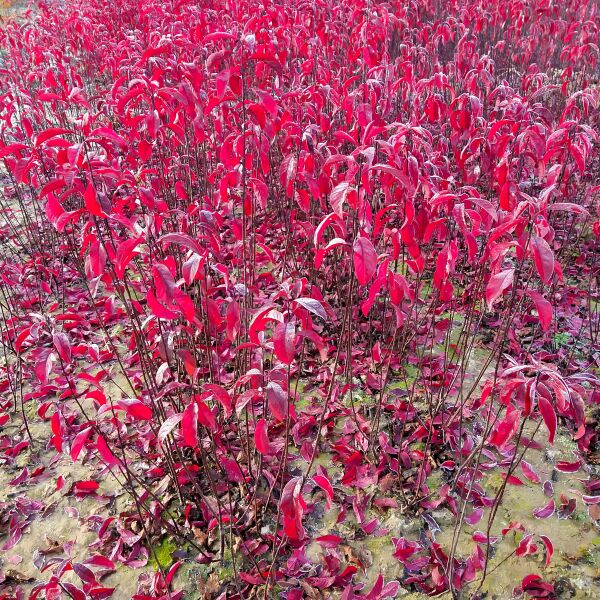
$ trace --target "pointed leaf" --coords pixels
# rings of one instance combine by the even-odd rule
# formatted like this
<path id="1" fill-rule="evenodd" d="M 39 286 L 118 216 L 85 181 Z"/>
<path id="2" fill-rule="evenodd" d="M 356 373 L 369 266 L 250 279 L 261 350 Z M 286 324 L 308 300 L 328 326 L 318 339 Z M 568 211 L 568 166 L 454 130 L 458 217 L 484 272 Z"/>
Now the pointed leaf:
<path id="1" fill-rule="evenodd" d="M 374 247 L 370 240 L 364 236 L 360 236 L 355 241 L 353 247 L 353 255 L 355 274 L 360 285 L 364 285 L 369 282 L 375 273 L 377 266 L 377 255 Z"/>
<path id="2" fill-rule="evenodd" d="M 548 439 L 549 444 L 553 444 L 557 426 L 557 417 L 554 409 L 549 401 L 544 397 L 538 394 L 538 407 L 549 434 Z"/>
<path id="3" fill-rule="evenodd" d="M 550 280 L 554 271 L 554 255 L 548 243 L 544 239 L 532 234 L 531 245 L 534 257 L 536 268 L 540 277 L 544 283 L 548 283 Z"/>
<path id="4" fill-rule="evenodd" d="M 254 437 L 255 435 L 255 444 L 257 449 L 261 454 L 266 455 L 271 454 L 271 446 L 268 438 L 267 427 L 267 421 L 263 418 L 256 422 Z"/>
<path id="5" fill-rule="evenodd" d="M 274 352 L 278 359 L 289 366 L 292 362 L 294 357 L 295 349 L 294 340 L 295 342 L 295 328 L 294 324 L 289 322 L 288 323 L 280 322 L 275 328 L 273 336 Z"/>
<path id="6" fill-rule="evenodd" d="M 511 286 L 513 282 L 515 269 L 511 268 L 502 271 L 496 274 L 491 277 L 486 288 L 486 302 L 489 310 L 491 311 L 495 302 L 505 290 Z"/>

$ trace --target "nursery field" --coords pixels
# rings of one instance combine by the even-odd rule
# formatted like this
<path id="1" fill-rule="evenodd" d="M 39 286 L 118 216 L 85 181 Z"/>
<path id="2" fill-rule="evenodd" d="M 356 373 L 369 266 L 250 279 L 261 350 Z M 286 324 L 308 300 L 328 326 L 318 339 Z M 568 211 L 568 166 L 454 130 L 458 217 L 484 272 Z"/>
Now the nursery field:
<path id="1" fill-rule="evenodd" d="M 600 2 L 596 0 L 388 0 L 54 0 L 0 3 L 0 600 L 427 599 L 482 600 L 600 598 Z"/>

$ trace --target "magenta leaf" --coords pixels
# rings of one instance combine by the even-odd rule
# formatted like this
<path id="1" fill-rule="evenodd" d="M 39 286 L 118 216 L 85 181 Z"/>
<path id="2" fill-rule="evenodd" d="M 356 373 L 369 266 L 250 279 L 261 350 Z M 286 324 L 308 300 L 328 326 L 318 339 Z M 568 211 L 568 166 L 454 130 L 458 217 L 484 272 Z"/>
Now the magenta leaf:
<path id="1" fill-rule="evenodd" d="M 369 239 L 363 236 L 359 236 L 355 241 L 353 247 L 353 257 L 355 273 L 358 281 L 361 286 L 367 284 L 371 279 L 375 273 L 377 266 L 377 255 L 372 243 Z"/>

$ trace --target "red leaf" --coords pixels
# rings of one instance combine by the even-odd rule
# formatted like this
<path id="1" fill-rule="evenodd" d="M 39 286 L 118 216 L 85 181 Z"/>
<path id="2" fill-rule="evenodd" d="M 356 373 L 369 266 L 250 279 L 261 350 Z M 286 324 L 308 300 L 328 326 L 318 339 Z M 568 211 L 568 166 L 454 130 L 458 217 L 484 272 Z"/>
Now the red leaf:
<path id="1" fill-rule="evenodd" d="M 207 384 L 203 387 L 205 391 L 210 393 L 215 399 L 217 399 L 224 409 L 227 417 L 231 416 L 232 410 L 232 401 L 230 396 L 226 389 L 216 384 Z"/>
<path id="2" fill-rule="evenodd" d="M 71 445 L 70 455 L 73 461 L 76 461 L 90 434 L 92 430 L 92 427 L 87 427 L 76 435 Z"/>
<path id="3" fill-rule="evenodd" d="M 324 320 L 327 320 L 327 315 L 324 308 L 320 301 L 313 298 L 301 297 L 303 298 L 298 298 L 293 301 L 301 306 L 310 312 L 318 316 Z"/>
<path id="4" fill-rule="evenodd" d="M 274 331 L 273 338 L 274 350 L 275 354 L 280 361 L 288 365 L 292 363 L 294 357 L 295 349 L 294 340 L 295 342 L 295 327 L 293 323 L 284 323 L 282 322 L 277 324 Z"/>
<path id="5" fill-rule="evenodd" d="M 512 436 L 515 432 L 518 426 L 519 411 L 513 410 L 507 414 L 504 420 L 497 424 L 490 437 L 490 444 L 494 445 L 498 448 L 501 448 Z"/>
<path id="6" fill-rule="evenodd" d="M 201 400 L 197 400 L 198 409 L 197 412 L 198 420 L 203 426 L 212 431 L 217 431 L 217 425 L 215 416 L 210 408 Z"/>
<path id="7" fill-rule="evenodd" d="M 234 460 L 223 456 L 219 459 L 221 465 L 224 469 L 226 473 L 229 480 L 235 483 L 242 483 L 244 480 L 244 475 L 240 468 L 239 464 Z"/>
<path id="8" fill-rule="evenodd" d="M 223 99 L 230 79 L 230 69 L 225 69 L 218 74 L 215 80 L 216 86 L 217 96 L 219 101 Z"/>
<path id="9" fill-rule="evenodd" d="M 69 133 L 73 133 L 70 130 L 61 128 L 50 128 L 40 132 L 36 137 L 35 146 L 38 147 L 43 143 L 48 140 L 57 136 Z"/>
<path id="10" fill-rule="evenodd" d="M 325 548 L 335 548 L 340 545 L 343 540 L 342 538 L 336 535 L 332 534 L 328 534 L 315 538 L 315 541 Z"/>
<path id="11" fill-rule="evenodd" d="M 545 547 L 546 551 L 546 558 L 545 565 L 546 569 L 549 566 L 554 549 L 553 545 L 551 541 L 548 537 L 544 535 L 539 536 L 543 543 Z"/>
<path id="12" fill-rule="evenodd" d="M 537 553 L 537 545 L 533 543 L 533 534 L 528 534 L 522 538 L 517 548 L 516 552 L 516 556 L 525 556 Z"/>
<path id="13" fill-rule="evenodd" d="M 304 539 L 304 530 L 302 524 L 302 519 L 304 504 L 301 496 L 302 478 L 298 477 L 293 477 L 286 485 L 283 490 L 280 503 L 281 512 L 283 517 L 283 521 L 284 533 L 293 541 L 298 541 Z"/>
<path id="14" fill-rule="evenodd" d="M 496 274 L 491 277 L 486 288 L 486 302 L 489 310 L 491 311 L 495 302 L 505 290 L 511 286 L 513 282 L 515 269 L 511 268 L 502 271 Z"/>
<path id="15" fill-rule="evenodd" d="M 54 435 L 52 439 L 54 445 L 57 452 L 62 452 L 63 439 L 62 434 L 62 430 L 61 415 L 57 410 L 52 416 L 51 421 L 51 429 Z"/>
<path id="16" fill-rule="evenodd" d="M 560 472 L 567 473 L 572 473 L 576 472 L 581 468 L 582 462 L 581 460 L 573 462 L 558 461 L 555 466 L 556 470 Z"/>
<path id="17" fill-rule="evenodd" d="M 358 281 L 360 285 L 364 285 L 369 282 L 375 273 L 377 266 L 377 255 L 374 246 L 368 238 L 359 235 L 355 241 L 353 247 L 353 254 L 355 273 Z"/>
<path id="18" fill-rule="evenodd" d="M 193 377 L 197 367 L 196 362 L 193 356 L 189 350 L 185 349 L 177 349 L 177 354 L 184 364 L 185 370 L 189 377 Z"/>
<path id="19" fill-rule="evenodd" d="M 184 316 L 188 322 L 193 323 L 195 316 L 195 306 L 193 300 L 186 294 L 178 288 L 174 288 L 173 293 L 174 301 L 177 306 Z"/>
<path id="20" fill-rule="evenodd" d="M 347 181 L 343 181 L 334 187 L 329 196 L 329 201 L 331 206 L 333 210 L 339 217 L 343 217 L 343 205 L 348 195 L 350 183 Z"/>
<path id="21" fill-rule="evenodd" d="M 537 508 L 533 512 L 533 516 L 539 519 L 543 519 L 548 518 L 554 514 L 556 506 L 553 498 L 545 506 Z"/>
<path id="22" fill-rule="evenodd" d="M 91 493 L 96 491 L 99 487 L 98 482 L 91 480 L 83 480 L 75 483 L 74 485 L 74 489 L 80 492 Z"/>
<path id="23" fill-rule="evenodd" d="M 544 239 L 532 234 L 531 245 L 537 270 L 540 277 L 544 283 L 548 283 L 550 280 L 554 271 L 554 255 L 549 245 Z"/>
<path id="24" fill-rule="evenodd" d="M 227 338 L 232 342 L 234 342 L 238 334 L 239 334 L 241 322 L 240 321 L 240 314 L 239 307 L 238 303 L 234 300 L 228 303 L 226 314 L 226 330 Z"/>
<path id="25" fill-rule="evenodd" d="M 105 217 L 107 216 L 104 212 L 97 198 L 96 191 L 94 187 L 89 183 L 84 193 L 84 198 L 85 206 L 90 213 L 95 216 L 100 217 Z"/>
<path id="26" fill-rule="evenodd" d="M 109 466 L 113 466 L 118 465 L 120 461 L 117 459 L 109 448 L 106 441 L 102 435 L 99 435 L 97 441 L 97 448 L 100 455 L 103 461 Z"/>
<path id="27" fill-rule="evenodd" d="M 162 319 L 168 320 L 172 320 L 179 316 L 175 312 L 168 309 L 160 303 L 158 301 L 152 289 L 148 289 L 147 296 L 148 305 L 155 316 Z"/>
<path id="28" fill-rule="evenodd" d="M 186 234 L 178 233 L 170 233 L 161 237 L 159 241 L 165 243 L 175 243 L 181 245 L 190 250 L 200 255 L 205 254 L 201 245 L 195 240 L 190 236 Z"/>
<path id="29" fill-rule="evenodd" d="M 537 310 L 540 323 L 543 330 L 547 331 L 551 325 L 553 312 L 551 303 L 543 297 L 541 293 L 532 290 L 528 290 L 527 293 L 533 301 Z"/>
<path id="30" fill-rule="evenodd" d="M 540 576 L 534 574 L 530 574 L 523 579 L 521 586 L 523 591 L 533 597 L 540 598 L 549 598 L 554 597 L 554 587 L 552 584 L 543 582 Z"/>
<path id="31" fill-rule="evenodd" d="M 532 466 L 527 461 L 521 461 L 521 469 L 524 475 L 527 479 L 533 483 L 540 483 L 541 481 L 539 476 Z"/>
<path id="32" fill-rule="evenodd" d="M 275 382 L 269 382 L 266 387 L 266 394 L 269 408 L 273 415 L 278 421 L 282 422 L 287 419 L 288 407 L 288 401 L 287 394 L 279 384 Z"/>
<path id="33" fill-rule="evenodd" d="M 331 508 L 331 506 L 334 496 L 334 492 L 331 484 L 329 480 L 323 475 L 316 475 L 312 477 L 315 484 L 316 484 L 325 491 L 327 498 L 327 509 Z"/>
<path id="34" fill-rule="evenodd" d="M 68 336 L 62 332 L 58 332 L 53 334 L 53 343 L 61 358 L 64 363 L 69 364 L 71 360 L 71 347 Z"/>
<path id="35" fill-rule="evenodd" d="M 10 532 L 9 536 L 0 548 L 0 550 L 5 551 L 9 550 L 19 543 L 22 537 L 22 525 L 17 524 L 13 525 L 11 522 Z"/>
<path id="36" fill-rule="evenodd" d="M 80 563 L 74 562 L 72 565 L 74 571 L 81 580 L 85 583 L 94 584 L 96 583 L 96 579 L 93 572 L 89 568 L 84 565 Z M 85 598 L 85 595 L 82 596 Z"/>
<path id="37" fill-rule="evenodd" d="M 122 399 L 118 401 L 118 405 L 124 409 L 130 416 L 137 420 L 152 420 L 152 409 L 139 400 L 137 399 Z"/>
<path id="38" fill-rule="evenodd" d="M 541 395 L 538 395 L 538 408 L 546 426 L 549 434 L 548 439 L 549 444 L 553 444 L 557 426 L 557 416 L 551 404 L 546 398 Z"/>
<path id="39" fill-rule="evenodd" d="M 54 194 L 49 194 L 48 199 L 46 205 L 46 215 L 51 224 L 56 227 L 58 220 L 65 212 L 62 206 Z"/>
<path id="40" fill-rule="evenodd" d="M 87 596 L 82 590 L 78 588 L 73 584 L 65 581 L 61 581 L 61 586 L 68 595 L 72 600 L 86 600 Z"/>
<path id="41" fill-rule="evenodd" d="M 184 410 L 181 422 L 181 426 L 183 438 L 183 445 L 192 447 L 194 448 L 198 446 L 197 428 L 198 418 L 198 404 L 192 400 Z"/>
<path id="42" fill-rule="evenodd" d="M 126 269 L 129 263 L 135 255 L 137 246 L 144 240 L 141 236 L 140 238 L 129 239 L 119 244 L 116 255 L 115 264 L 115 271 L 119 279 L 122 280 Z"/>
<path id="43" fill-rule="evenodd" d="M 256 447 L 261 454 L 266 455 L 271 454 L 271 448 L 267 432 L 267 424 L 265 419 L 261 419 L 256 423 L 254 436 Z"/>
<path id="44" fill-rule="evenodd" d="M 522 486 L 523 482 L 517 477 L 513 475 L 504 474 L 504 477 L 509 484 L 517 486 Z"/>

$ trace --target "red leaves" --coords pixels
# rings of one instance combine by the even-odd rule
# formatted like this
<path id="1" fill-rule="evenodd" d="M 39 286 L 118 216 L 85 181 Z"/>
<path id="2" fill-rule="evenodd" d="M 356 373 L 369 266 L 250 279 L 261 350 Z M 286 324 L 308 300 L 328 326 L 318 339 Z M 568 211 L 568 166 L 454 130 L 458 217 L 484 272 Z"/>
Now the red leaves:
<path id="1" fill-rule="evenodd" d="M 76 482 L 73 486 L 73 490 L 75 494 L 88 495 L 96 492 L 99 488 L 99 483 L 95 481 L 91 480 L 85 480 Z"/>
<path id="2" fill-rule="evenodd" d="M 531 239 L 531 246 L 537 271 L 540 277 L 544 283 L 548 283 L 552 277 L 554 270 L 554 255 L 549 245 L 544 239 L 532 234 Z"/>
<path id="3" fill-rule="evenodd" d="M 147 299 L 148 305 L 154 315 L 159 318 L 167 320 L 171 320 L 177 318 L 177 313 L 167 308 L 162 304 L 158 301 L 152 289 L 149 289 L 147 295 Z"/>
<path id="4" fill-rule="evenodd" d="M 272 453 L 271 446 L 268 437 L 267 428 L 267 424 L 265 419 L 261 419 L 256 422 L 254 437 L 255 437 L 255 444 L 257 449 L 260 453 L 264 455 L 268 455 Z"/>
<path id="5" fill-rule="evenodd" d="M 550 565 L 552 554 L 553 556 L 554 547 L 551 541 L 548 537 L 544 535 L 539 536 L 543 543 L 545 547 L 546 552 L 545 569 Z"/>
<path id="6" fill-rule="evenodd" d="M 553 444 L 556 432 L 557 424 L 557 418 L 554 409 L 549 401 L 543 395 L 538 395 L 538 407 L 541 415 L 548 431 L 548 443 Z"/>
<path id="7" fill-rule="evenodd" d="M 52 440 L 53 443 L 57 452 L 62 452 L 63 440 L 63 423 L 61 415 L 57 410 L 52 416 L 51 421 L 51 427 L 53 435 Z"/>
<path id="8" fill-rule="evenodd" d="M 62 206 L 54 194 L 50 193 L 47 200 L 46 204 L 45 211 L 46 216 L 52 225 L 54 225 L 60 232 L 59 222 L 62 216 L 65 212 Z"/>
<path id="9" fill-rule="evenodd" d="M 306 506 L 301 494 L 302 482 L 302 478 L 298 477 L 294 477 L 288 481 L 283 490 L 280 502 L 280 507 L 283 520 L 283 527 L 285 535 L 292 541 L 301 541 L 304 537 L 304 530 L 302 524 L 302 517 Z"/>
<path id="10" fill-rule="evenodd" d="M 55 332 L 53 335 L 53 343 L 61 359 L 66 366 L 71 362 L 71 346 L 67 334 L 60 332 Z"/>
<path id="11" fill-rule="evenodd" d="M 343 540 L 341 537 L 334 534 L 329 534 L 317 537 L 316 536 L 315 540 L 318 544 L 325 548 L 336 548 L 341 544 Z"/>
<path id="12" fill-rule="evenodd" d="M 266 387 L 265 391 L 269 409 L 277 421 L 282 422 L 287 419 L 288 411 L 288 401 L 287 394 L 277 382 L 269 382 Z"/>
<path id="13" fill-rule="evenodd" d="M 527 293 L 533 301 L 537 310 L 540 323 L 541 326 L 544 331 L 548 331 L 551 325 L 553 312 L 551 303 L 542 296 L 539 292 L 532 290 L 528 290 Z"/>
<path id="14" fill-rule="evenodd" d="M 80 453 L 84 446 L 92 431 L 92 427 L 87 427 L 78 433 L 75 437 L 71 445 L 70 455 L 73 461 L 77 461 Z"/>
<path id="15" fill-rule="evenodd" d="M 190 297 L 179 289 L 175 284 L 174 278 L 169 269 L 165 264 L 160 263 L 153 266 L 153 277 L 156 291 L 156 295 L 152 289 L 148 290 L 147 296 L 148 304 L 155 316 L 162 319 L 171 320 L 177 317 L 178 313 L 184 316 L 189 323 L 193 322 L 195 317 L 195 307 L 193 302 Z"/>
<path id="16" fill-rule="evenodd" d="M 494 304 L 504 291 L 510 287 L 513 283 L 515 270 L 511 268 L 502 271 L 492 276 L 487 284 L 485 295 L 488 308 L 491 312 Z"/>
<path id="17" fill-rule="evenodd" d="M 137 399 L 120 399 L 117 404 L 122 408 L 135 420 L 152 420 L 152 409 L 139 400 Z"/>
<path id="18" fill-rule="evenodd" d="M 377 266 L 377 255 L 374 247 L 370 240 L 362 235 L 356 238 L 353 247 L 353 257 L 355 274 L 358 281 L 361 286 L 369 282 L 375 273 Z"/>
<path id="19" fill-rule="evenodd" d="M 524 578 L 521 584 L 522 591 L 532 597 L 537 598 L 552 598 L 554 595 L 554 587 L 552 584 L 543 582 L 543 581 L 539 575 L 531 574 Z"/>
<path id="20" fill-rule="evenodd" d="M 129 467 L 158 498 L 143 497 L 152 515 L 125 512 L 109 524 L 97 522 L 98 544 L 111 544 L 109 563 L 45 559 L 53 583 L 37 595 L 103 598 L 111 593 L 96 583 L 114 559 L 136 567 L 147 561 L 142 530 L 147 517 L 158 540 L 163 532 L 162 501 L 177 496 L 168 511 L 203 541 L 231 528 L 239 551 L 242 594 L 271 593 L 277 583 L 292 599 L 311 594 L 375 599 L 397 596 L 398 584 L 375 576 L 370 590 L 352 576 L 363 563 L 357 539 L 344 539 L 335 526 L 315 539 L 325 553 L 318 565 L 308 546 L 302 488 L 342 522 L 351 510 L 362 534 L 385 537 L 383 513 L 397 507 L 399 496 L 415 497 L 428 530 L 418 542 L 394 540 L 406 586 L 436 597 L 448 590 L 467 596 L 489 556 L 481 547 L 501 540 L 475 531 L 473 552 L 448 556 L 432 512 L 442 507 L 457 520 L 465 501 L 464 523 L 472 528 L 486 518 L 492 492 L 488 475 L 504 477 L 509 486 L 539 485 L 542 473 L 520 458 L 521 449 L 540 450 L 546 439 L 514 438 L 542 423 L 553 442 L 563 421 L 577 443 L 577 455 L 557 463 L 555 473 L 579 471 L 598 436 L 590 406 L 598 401 L 597 383 L 580 349 L 593 348 L 595 286 L 588 290 L 600 233 L 594 165 L 597 161 L 596 90 L 589 88 L 582 65 L 595 59 L 579 23 L 590 0 L 557 11 L 528 10 L 527 27 L 519 27 L 519 7 L 473 2 L 465 12 L 455 3 L 441 10 L 402 10 L 399 38 L 383 44 L 398 22 L 396 6 L 377 2 L 377 19 L 356 0 L 265 9 L 255 0 L 241 0 L 235 11 L 213 2 L 209 14 L 186 2 L 138 7 L 134 36 L 119 2 L 89 9 L 85 1 L 56 11 L 41 3 L 39 19 L 1 31 L 2 76 L 8 83 L 0 98 L 0 190 L 6 215 L 0 219 L 3 341 L 8 358 L 0 383 L 0 443 L 5 464 L 20 463 L 9 482 L 19 492 L 49 476 L 63 486 L 65 457 L 21 470 L 27 444 L 13 393 L 23 383 L 25 410 L 37 412 L 49 429 L 40 441 L 96 469 Z M 576 509 L 574 497 L 555 499 L 551 482 L 535 518 L 567 518 Z M 176 565 L 166 578 L 148 577 L 137 597 L 166 598 Z M 515 552 L 524 559 L 544 546 L 549 561 L 551 541 L 525 534 Z M 577 477 L 562 477 L 587 506 L 597 507 L 598 488 L 581 494 Z M 550 595 L 550 589 L 533 577 L 521 586 L 530 595 Z M 27 523 L 11 516 L 3 523 L 12 543 Z M 246 526 L 257 501 L 262 512 L 262 534 Z M 436 490 L 438 458 L 453 480 Z M 84 583 L 81 590 L 59 577 L 71 568 Z M 72 490 L 80 497 L 99 491 L 94 482 Z M 560 66 L 561 92 L 545 85 Z M 222 581 L 220 595 L 239 594 L 234 582 Z M 331 460 L 342 469 L 334 478 L 321 466 Z M 513 65 L 507 86 L 497 65 Z M 579 340 L 574 352 L 556 333 Z M 27 501 L 21 492 L 7 504 Z"/>
<path id="21" fill-rule="evenodd" d="M 351 189 L 349 181 L 343 181 L 336 186 L 331 192 L 329 198 L 329 202 L 334 213 L 340 217 L 343 217 L 343 212 L 344 204 Z"/>
<path id="22" fill-rule="evenodd" d="M 533 534 L 528 534 L 523 537 L 519 543 L 516 550 L 516 556 L 520 557 L 529 555 L 537 553 L 537 545 L 533 541 Z"/>
<path id="23" fill-rule="evenodd" d="M 183 437 L 183 445 L 195 448 L 198 446 L 198 436 L 197 432 L 198 420 L 198 406 L 196 402 L 192 400 L 184 410 L 181 422 L 181 429 Z"/>
<path id="24" fill-rule="evenodd" d="M 575 473 L 581 468 L 582 464 L 582 460 L 578 460 L 573 462 L 562 461 L 558 461 L 555 466 L 556 470 L 560 472 L 567 473 Z"/>
<path id="25" fill-rule="evenodd" d="M 186 407 L 182 413 L 181 428 L 183 439 L 183 445 L 195 448 L 198 446 L 198 423 L 205 427 L 210 431 L 216 431 L 217 427 L 216 417 L 211 409 L 197 395 Z"/>
<path id="26" fill-rule="evenodd" d="M 274 350 L 275 354 L 279 360 L 288 365 L 292 363 L 295 351 L 295 327 L 293 323 L 286 323 L 282 322 L 277 324 L 274 331 L 273 338 Z"/>
<path id="27" fill-rule="evenodd" d="M 142 237 L 129 239 L 119 244 L 117 251 L 115 263 L 115 271 L 119 279 L 123 279 L 126 268 L 136 254 L 137 254 L 136 249 L 143 240 Z"/>
<path id="28" fill-rule="evenodd" d="M 197 412 L 198 421 L 205 427 L 211 431 L 217 431 L 217 424 L 215 416 L 210 408 L 200 399 L 196 399 L 198 407 L 198 414 Z"/>
<path id="29" fill-rule="evenodd" d="M 313 478 L 314 483 L 324 490 L 326 494 L 327 500 L 327 508 L 330 509 L 334 498 L 334 494 L 332 486 L 328 478 L 324 475 L 314 475 Z"/>
<path id="30" fill-rule="evenodd" d="M 512 409 L 514 410 L 508 410 L 505 418 L 496 425 L 492 432 L 489 439 L 489 443 L 500 449 L 504 446 L 517 430 L 519 422 L 519 411 Z"/>
<path id="31" fill-rule="evenodd" d="M 548 518 L 554 514 L 556 508 L 554 499 L 551 499 L 545 506 L 538 508 L 534 509 L 533 516 L 539 519 L 544 519 Z"/>
<path id="32" fill-rule="evenodd" d="M 301 306 L 308 311 L 324 320 L 327 320 L 327 314 L 321 302 L 313 298 L 303 298 L 296 298 L 293 302 Z"/>
<path id="33" fill-rule="evenodd" d="M 159 241 L 163 243 L 173 243 L 181 245 L 199 255 L 203 255 L 204 251 L 200 244 L 190 236 L 185 234 L 175 233 L 167 234 L 161 237 Z"/>
<path id="34" fill-rule="evenodd" d="M 527 479 L 533 483 L 540 483 L 541 479 L 531 464 L 523 460 L 522 460 L 520 464 L 522 472 Z"/>
<path id="35" fill-rule="evenodd" d="M 88 184 L 88 185 L 84 193 L 84 201 L 86 209 L 93 215 L 97 217 L 105 217 L 107 216 L 103 210 L 98 200 L 96 190 L 92 184 Z"/>

